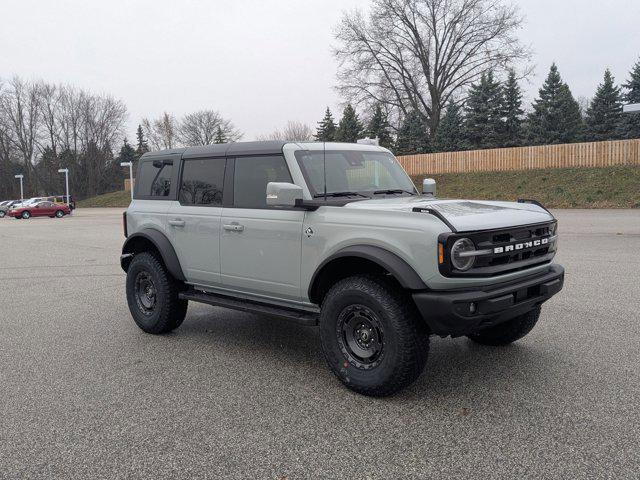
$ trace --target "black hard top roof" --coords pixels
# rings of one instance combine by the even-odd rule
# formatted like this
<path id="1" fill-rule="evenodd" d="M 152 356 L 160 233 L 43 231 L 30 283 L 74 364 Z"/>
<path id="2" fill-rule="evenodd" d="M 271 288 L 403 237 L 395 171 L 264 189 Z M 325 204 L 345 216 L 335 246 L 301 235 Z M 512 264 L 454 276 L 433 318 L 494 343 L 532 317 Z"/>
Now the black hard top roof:
<path id="1" fill-rule="evenodd" d="M 182 154 L 183 158 L 213 157 L 230 156 L 255 155 L 281 155 L 285 144 L 290 143 L 285 141 L 256 141 L 252 142 L 238 142 L 200 146 L 158 151 L 145 154 L 145 158 L 158 156 Z"/>

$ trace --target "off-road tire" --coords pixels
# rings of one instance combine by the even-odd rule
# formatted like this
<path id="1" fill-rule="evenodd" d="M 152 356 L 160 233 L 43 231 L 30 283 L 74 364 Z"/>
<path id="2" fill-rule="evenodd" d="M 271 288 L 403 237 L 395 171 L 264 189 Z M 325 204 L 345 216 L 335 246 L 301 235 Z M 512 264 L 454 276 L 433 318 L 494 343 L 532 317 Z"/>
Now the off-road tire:
<path id="1" fill-rule="evenodd" d="M 31 215 L 28 211 L 26 211 L 22 213 L 21 216 L 22 219 L 28 219 L 32 216 Z"/>
<path id="2" fill-rule="evenodd" d="M 429 346 L 429 337 L 427 329 L 413 303 L 405 292 L 381 276 L 358 275 L 341 280 L 330 289 L 323 300 L 320 317 L 320 334 L 323 353 L 330 368 L 333 372 L 347 388 L 364 395 L 381 397 L 391 395 L 410 385 L 419 377 L 426 363 Z M 381 331 L 382 349 L 377 365 L 374 361 L 366 368 L 352 357 L 344 338 L 345 333 L 341 331 L 341 318 L 353 308 L 362 308 L 376 316 Z"/>
<path id="3" fill-rule="evenodd" d="M 505 346 L 526 336 L 535 326 L 540 316 L 541 308 L 536 306 L 536 308 L 524 314 L 514 318 L 508 321 L 467 336 L 471 340 L 482 345 L 495 346 Z"/>
<path id="4" fill-rule="evenodd" d="M 55 213 L 55 217 L 59 218 L 63 218 L 64 216 L 64 211 L 62 210 L 57 210 Z"/>
<path id="5" fill-rule="evenodd" d="M 165 267 L 161 260 L 151 253 L 146 252 L 135 255 L 127 270 L 126 291 L 128 305 L 133 318 L 137 325 L 144 331 L 151 334 L 162 334 L 167 333 L 179 327 L 182 323 L 186 315 L 188 304 L 188 300 L 183 300 L 178 297 L 182 284 L 174 279 Z M 137 298 L 136 285 L 140 275 L 148 275 L 156 291 L 154 308 L 150 311 L 144 309 Z"/>

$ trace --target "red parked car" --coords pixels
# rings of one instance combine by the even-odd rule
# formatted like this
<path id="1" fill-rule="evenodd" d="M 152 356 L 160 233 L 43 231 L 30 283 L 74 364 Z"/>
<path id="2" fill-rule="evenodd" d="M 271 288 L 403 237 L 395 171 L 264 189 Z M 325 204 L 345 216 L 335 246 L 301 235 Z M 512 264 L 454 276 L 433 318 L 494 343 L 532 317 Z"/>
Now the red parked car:
<path id="1" fill-rule="evenodd" d="M 44 216 L 61 218 L 65 215 L 70 214 L 70 209 L 68 205 L 55 203 L 47 201 L 43 201 L 36 204 L 18 208 L 11 210 L 6 214 L 17 219 L 27 219 L 31 217 Z"/>

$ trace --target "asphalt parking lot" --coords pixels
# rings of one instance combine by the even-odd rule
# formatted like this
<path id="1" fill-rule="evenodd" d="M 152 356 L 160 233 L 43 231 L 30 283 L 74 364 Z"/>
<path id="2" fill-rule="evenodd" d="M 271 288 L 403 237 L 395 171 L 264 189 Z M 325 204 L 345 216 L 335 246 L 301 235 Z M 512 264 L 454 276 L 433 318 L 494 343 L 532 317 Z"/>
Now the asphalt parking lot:
<path id="1" fill-rule="evenodd" d="M 640 459 L 640 211 L 557 211 L 561 235 L 559 261 L 567 268 L 565 290 L 546 304 L 539 324 L 528 337 L 506 348 L 481 347 L 463 339 L 434 339 L 425 374 L 408 390 L 389 399 L 370 399 L 345 390 L 323 364 L 316 329 L 193 303 L 181 329 L 161 337 L 143 334 L 130 319 L 124 294 L 125 277 L 117 262 L 122 241 L 120 210 L 81 210 L 67 219 L 0 220 L 0 478 L 178 478 L 197 477 L 220 478 L 639 478 Z"/>

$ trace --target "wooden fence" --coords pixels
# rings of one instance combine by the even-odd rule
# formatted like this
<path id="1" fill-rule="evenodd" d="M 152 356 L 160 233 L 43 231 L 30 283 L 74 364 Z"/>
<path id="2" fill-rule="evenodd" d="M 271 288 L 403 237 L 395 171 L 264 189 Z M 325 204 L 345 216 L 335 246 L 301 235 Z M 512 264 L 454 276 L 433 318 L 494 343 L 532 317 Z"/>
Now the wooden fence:
<path id="1" fill-rule="evenodd" d="M 481 171 L 521 170 L 536 169 L 578 167 L 602 167 L 616 165 L 640 165 L 640 139 L 627 140 L 536 146 L 424 154 L 397 157 L 409 175 L 470 172 Z"/>

